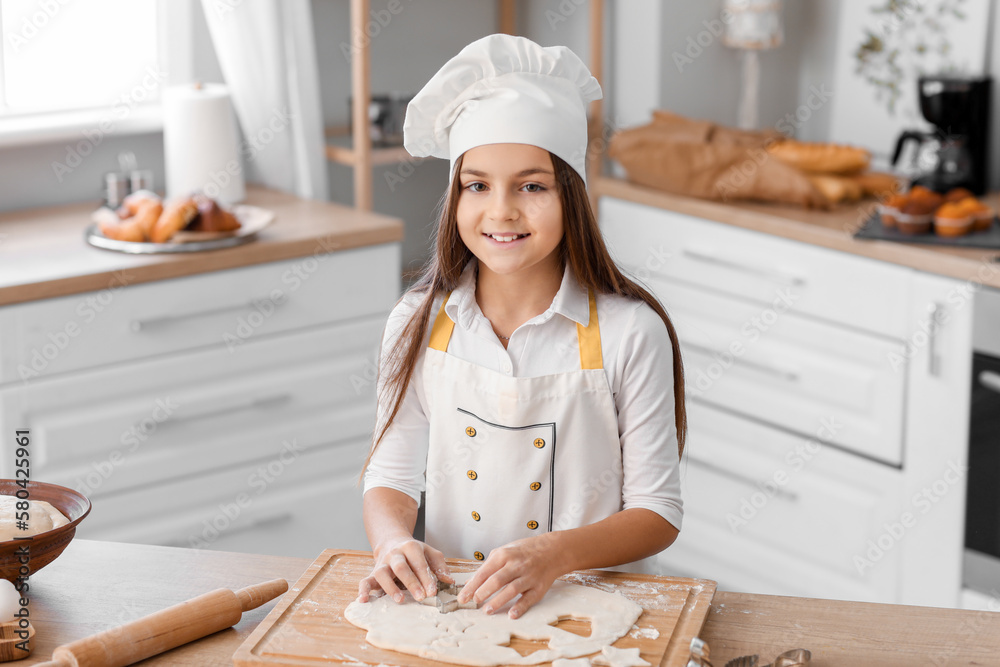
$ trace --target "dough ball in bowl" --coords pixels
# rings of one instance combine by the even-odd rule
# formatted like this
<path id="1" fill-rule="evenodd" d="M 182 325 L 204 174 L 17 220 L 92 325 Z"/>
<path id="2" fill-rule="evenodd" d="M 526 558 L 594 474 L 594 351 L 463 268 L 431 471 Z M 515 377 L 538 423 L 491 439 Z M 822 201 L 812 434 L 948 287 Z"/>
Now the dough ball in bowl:
<path id="1" fill-rule="evenodd" d="M 30 560 L 28 566 L 31 576 L 53 561 L 68 545 L 75 535 L 76 527 L 90 512 L 91 504 L 86 497 L 72 489 L 44 482 L 30 481 L 24 486 L 16 480 L 0 478 L 0 559 L 0 577 L 14 583 L 22 573 L 22 557 L 17 550 L 27 548 Z M 18 499 L 30 501 L 26 523 L 28 530 L 22 529 L 17 522 L 25 518 L 16 516 L 16 503 Z M 12 539 L 25 536 L 30 539 Z M 2 496 L 13 497 L 12 501 Z"/>
<path id="2" fill-rule="evenodd" d="M 69 519 L 57 509 L 48 502 L 39 500 L 19 500 L 17 496 L 0 495 L 0 542 L 22 537 L 32 537 L 69 523 Z M 18 503 L 27 504 L 28 510 L 18 510 Z"/>

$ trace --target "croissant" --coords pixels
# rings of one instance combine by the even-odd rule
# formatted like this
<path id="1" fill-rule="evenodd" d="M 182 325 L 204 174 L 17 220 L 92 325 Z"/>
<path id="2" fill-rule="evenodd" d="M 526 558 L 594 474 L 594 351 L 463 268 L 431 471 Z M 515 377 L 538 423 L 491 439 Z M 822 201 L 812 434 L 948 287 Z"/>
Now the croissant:
<path id="1" fill-rule="evenodd" d="M 189 228 L 193 231 L 214 232 L 224 232 L 233 231 L 240 228 L 241 224 L 233 214 L 221 208 L 215 200 L 203 195 L 195 195 L 194 199 L 198 208 L 198 215 Z"/>
<path id="2" fill-rule="evenodd" d="M 163 243 L 169 240 L 179 231 L 188 225 L 198 213 L 198 208 L 193 198 L 189 197 L 176 200 L 167 205 L 153 227 L 150 238 L 153 242 Z"/>
<path id="3" fill-rule="evenodd" d="M 116 222 L 103 218 L 98 221 L 98 226 L 102 234 L 108 238 L 121 241 L 142 242 L 146 241 L 146 237 L 141 222 L 134 216 L 130 218 Z"/>

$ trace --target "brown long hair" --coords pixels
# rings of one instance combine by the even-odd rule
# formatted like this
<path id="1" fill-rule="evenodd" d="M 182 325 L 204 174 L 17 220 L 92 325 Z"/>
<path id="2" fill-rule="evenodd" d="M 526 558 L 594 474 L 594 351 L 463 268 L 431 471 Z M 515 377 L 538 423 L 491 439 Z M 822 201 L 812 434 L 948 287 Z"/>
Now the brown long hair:
<path id="1" fill-rule="evenodd" d="M 678 455 L 682 456 L 686 438 L 686 417 L 683 366 L 676 332 L 664 308 L 650 292 L 623 275 L 612 259 L 605 245 L 582 178 L 577 172 L 558 156 L 550 153 L 555 179 L 561 197 L 564 234 L 558 249 L 563 265 L 568 260 L 580 284 L 602 294 L 615 294 L 645 301 L 662 319 L 667 329 L 672 346 L 676 428 L 678 441 Z M 378 362 L 379 405 L 385 392 L 391 398 L 393 409 L 379 431 L 365 463 L 366 468 L 379 444 L 398 413 L 423 345 L 435 296 L 456 288 L 463 269 L 473 255 L 461 239 L 458 230 L 456 211 L 461 190 L 460 174 L 463 156 L 456 160 L 452 182 L 442 201 L 435 241 L 435 252 L 425 265 L 409 292 L 423 294 L 421 302 L 404 326 L 392 348 Z"/>

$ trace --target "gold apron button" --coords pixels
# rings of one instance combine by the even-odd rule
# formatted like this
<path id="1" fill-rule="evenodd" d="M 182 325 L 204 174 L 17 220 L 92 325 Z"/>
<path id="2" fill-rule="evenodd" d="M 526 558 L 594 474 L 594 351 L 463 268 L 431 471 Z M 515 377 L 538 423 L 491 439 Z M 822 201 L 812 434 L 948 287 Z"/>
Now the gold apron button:
<path id="1" fill-rule="evenodd" d="M 535 447 L 540 449 L 544 447 L 545 445 L 545 441 L 541 438 L 536 438 L 533 443 Z"/>
<path id="2" fill-rule="evenodd" d="M 542 485 L 538 482 L 532 482 L 529 487 L 532 491 L 536 491 L 540 489 Z"/>
<path id="3" fill-rule="evenodd" d="M 470 426 L 465 429 L 466 434 L 471 437 L 474 437 L 477 433 L 476 429 L 474 427 Z"/>
<path id="4" fill-rule="evenodd" d="M 480 517 L 481 518 L 479 513 L 475 511 L 474 510 L 471 514 L 472 518 L 476 521 L 480 521 Z"/>
<path id="5" fill-rule="evenodd" d="M 533 520 L 527 523 L 528 528 L 533 530 L 538 528 L 538 522 Z"/>
<path id="6" fill-rule="evenodd" d="M 467 470 L 467 475 L 470 480 L 476 480 L 478 476 L 475 470 L 469 470 L 468 472 Z"/>
<path id="7" fill-rule="evenodd" d="M 474 552 L 474 558 L 479 561 L 483 561 L 485 557 L 483 553 L 478 551 Z"/>

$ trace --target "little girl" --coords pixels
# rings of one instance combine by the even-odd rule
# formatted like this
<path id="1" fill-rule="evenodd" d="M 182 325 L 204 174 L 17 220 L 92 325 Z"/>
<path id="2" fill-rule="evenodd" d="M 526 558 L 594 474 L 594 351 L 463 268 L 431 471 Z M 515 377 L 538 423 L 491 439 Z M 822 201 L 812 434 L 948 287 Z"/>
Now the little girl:
<path id="1" fill-rule="evenodd" d="M 401 602 L 403 587 L 417 600 L 437 593 L 437 579 L 451 583 L 446 556 L 484 561 L 461 591 L 459 602 L 474 600 L 491 614 L 513 600 L 508 614 L 515 619 L 540 600 L 556 578 L 573 570 L 631 564 L 631 569 L 651 570 L 653 556 L 674 542 L 682 522 L 678 466 L 685 432 L 683 373 L 677 338 L 666 312 L 651 294 L 621 274 L 606 249 L 586 192 L 587 103 L 601 98 L 600 86 L 580 60 L 565 47 L 544 48 L 525 38 L 495 34 L 472 43 L 442 67 L 408 106 L 404 128 L 405 146 L 412 155 L 450 158 L 452 168 L 433 255 L 417 283 L 394 307 L 384 333 L 379 366 L 377 435 L 365 472 L 364 519 L 376 564 L 359 586 L 360 602 L 377 588 Z M 426 495 L 424 543 L 412 537 L 422 492 Z"/>

